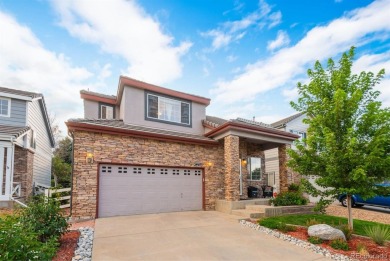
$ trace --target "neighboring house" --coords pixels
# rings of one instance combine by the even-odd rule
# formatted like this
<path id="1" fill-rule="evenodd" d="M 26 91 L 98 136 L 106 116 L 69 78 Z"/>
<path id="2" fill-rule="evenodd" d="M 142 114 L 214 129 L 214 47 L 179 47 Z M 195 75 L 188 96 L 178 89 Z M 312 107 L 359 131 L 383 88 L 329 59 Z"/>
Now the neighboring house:
<path id="1" fill-rule="evenodd" d="M 43 95 L 36 93 L 0 87 L 0 193 L 0 201 L 8 201 L 15 199 L 24 200 L 33 194 L 33 189 L 35 185 L 39 185 L 49 187 L 51 182 L 51 170 L 52 150 L 54 147 L 54 140 Z"/>
<path id="2" fill-rule="evenodd" d="M 248 199 L 247 186 L 259 187 L 270 183 L 265 164 L 264 151 L 277 148 L 279 158 L 279 186 L 282 192 L 287 190 L 286 147 L 300 136 L 271 127 L 263 123 L 244 119 L 226 120 L 215 117 L 206 116 L 206 109 L 211 99 L 169 89 L 121 76 L 119 82 L 116 96 L 107 95 L 81 90 L 81 97 L 84 101 L 84 119 L 70 119 L 66 123 L 73 140 L 74 160 L 72 186 L 72 217 L 76 219 L 192 210 L 210 210 L 215 209 L 216 200 L 238 201 Z"/>
<path id="3" fill-rule="evenodd" d="M 283 130 L 287 132 L 293 133 L 300 136 L 300 138 L 307 138 L 307 133 L 308 125 L 302 122 L 305 117 L 305 113 L 298 113 L 283 119 L 271 124 L 275 128 Z M 265 155 L 266 167 L 267 171 L 274 172 L 276 173 L 276 177 L 278 177 L 279 165 L 279 161 L 276 148 L 272 150 L 266 151 Z M 302 176 L 298 173 L 295 172 L 288 168 L 288 184 L 295 183 L 299 183 Z M 316 184 L 315 183 L 315 176 L 305 177 L 318 189 L 323 189 Z M 310 202 L 317 202 L 319 199 L 319 197 L 315 197 L 309 196 Z M 294 144 L 290 147 L 293 149 L 295 148 Z"/>

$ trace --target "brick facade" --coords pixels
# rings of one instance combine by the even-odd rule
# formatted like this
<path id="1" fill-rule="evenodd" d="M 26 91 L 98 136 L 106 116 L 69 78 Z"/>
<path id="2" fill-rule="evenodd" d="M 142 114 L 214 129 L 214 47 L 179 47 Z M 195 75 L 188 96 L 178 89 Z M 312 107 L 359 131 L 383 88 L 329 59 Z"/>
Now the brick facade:
<path id="1" fill-rule="evenodd" d="M 21 182 L 21 200 L 25 200 L 33 194 L 33 166 L 34 154 L 30 150 L 22 148 L 18 146 L 15 146 L 14 157 L 14 182 Z"/>
<path id="2" fill-rule="evenodd" d="M 216 199 L 240 200 L 239 185 L 240 158 L 245 158 L 253 156 L 262 158 L 262 169 L 264 175 L 265 169 L 264 151 L 261 145 L 248 142 L 244 139 L 231 135 L 227 136 L 216 145 L 202 145 L 163 141 L 145 138 L 96 133 L 78 130 L 73 132 L 74 152 L 72 203 L 72 217 L 78 219 L 96 218 L 96 214 L 98 186 L 98 163 L 112 163 L 173 166 L 180 167 L 193 167 L 211 161 L 212 166 L 204 167 L 205 187 L 205 210 L 214 210 Z M 247 187 L 250 185 L 258 187 L 266 183 L 265 177 L 260 181 L 250 181 L 249 173 L 245 164 L 242 168 L 243 180 L 243 194 L 240 199 L 247 199 Z M 85 162 L 87 153 L 93 153 L 94 160 L 93 164 Z"/>

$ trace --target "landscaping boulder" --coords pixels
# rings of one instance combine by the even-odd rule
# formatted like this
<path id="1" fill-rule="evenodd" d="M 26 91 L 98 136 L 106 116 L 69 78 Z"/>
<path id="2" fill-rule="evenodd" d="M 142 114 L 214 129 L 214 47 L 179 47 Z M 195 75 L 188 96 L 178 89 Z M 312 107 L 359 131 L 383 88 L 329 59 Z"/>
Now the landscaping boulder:
<path id="1" fill-rule="evenodd" d="M 313 237 L 317 237 L 322 239 L 325 240 L 332 240 L 341 238 L 342 239 L 346 240 L 344 233 L 340 230 L 332 227 L 326 224 L 317 224 L 319 225 L 314 225 L 309 227 L 308 230 L 308 235 Z"/>

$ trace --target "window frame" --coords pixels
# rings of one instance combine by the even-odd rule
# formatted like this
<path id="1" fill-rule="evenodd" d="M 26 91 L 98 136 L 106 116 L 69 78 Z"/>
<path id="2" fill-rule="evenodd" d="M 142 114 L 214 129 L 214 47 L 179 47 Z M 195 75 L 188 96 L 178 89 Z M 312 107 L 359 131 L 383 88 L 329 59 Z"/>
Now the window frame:
<path id="1" fill-rule="evenodd" d="M 302 131 L 291 129 L 288 131 L 293 134 L 299 135 L 300 137 L 299 139 L 302 143 L 302 140 L 307 138 L 307 133 L 304 131 Z"/>
<path id="2" fill-rule="evenodd" d="M 102 106 L 109 107 L 111 107 L 113 110 L 113 118 L 111 119 L 105 119 L 103 120 L 114 120 L 116 115 L 115 114 L 115 106 L 114 106 L 111 104 L 100 102 L 99 101 L 98 117 L 100 119 L 104 119 L 102 118 Z"/>
<path id="3" fill-rule="evenodd" d="M 6 97 L 0 97 L 0 100 L 7 100 L 8 102 L 8 108 L 7 115 L 1 114 L 1 109 L 0 112 L 0 116 L 3 117 L 7 117 L 9 118 L 11 114 L 11 99 Z"/>
<path id="4" fill-rule="evenodd" d="M 144 104 L 145 111 L 145 115 L 144 119 L 147 121 L 152 121 L 167 124 L 179 126 L 192 128 L 192 103 L 191 101 L 175 97 L 162 94 L 153 92 L 145 91 L 145 106 Z M 188 123 L 184 123 L 172 121 L 150 117 L 149 116 L 149 98 L 148 100 L 149 95 L 156 96 L 157 96 L 158 100 L 157 99 L 158 103 L 157 107 L 159 108 L 159 97 L 175 101 L 180 102 L 180 106 L 181 108 L 183 103 L 187 104 L 189 109 L 189 114 L 188 119 L 189 117 L 189 121 Z M 180 114 L 180 119 L 182 116 L 182 114 Z"/>
<path id="5" fill-rule="evenodd" d="M 255 157 L 249 156 L 247 160 L 248 169 L 249 175 L 249 181 L 262 181 L 263 179 L 263 172 L 262 163 L 263 159 L 260 157 Z M 260 160 L 260 174 L 259 179 L 253 179 L 252 176 L 252 160 L 250 159 L 255 158 Z"/>

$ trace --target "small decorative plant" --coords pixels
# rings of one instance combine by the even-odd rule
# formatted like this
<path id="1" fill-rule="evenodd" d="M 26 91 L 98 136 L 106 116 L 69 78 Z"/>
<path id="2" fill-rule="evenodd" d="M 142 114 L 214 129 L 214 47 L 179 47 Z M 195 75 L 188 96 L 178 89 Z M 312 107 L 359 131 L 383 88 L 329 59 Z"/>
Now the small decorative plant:
<path id="1" fill-rule="evenodd" d="M 291 192 L 296 192 L 300 191 L 300 185 L 298 184 L 293 183 L 288 186 L 288 191 Z"/>
<path id="2" fill-rule="evenodd" d="M 350 229 L 347 224 L 343 224 L 339 223 L 339 225 L 334 227 L 342 231 L 345 236 L 347 241 L 349 241 L 351 239 L 353 232 L 354 231 Z"/>
<path id="3" fill-rule="evenodd" d="M 306 223 L 307 228 L 308 227 L 314 225 L 320 224 L 321 223 L 314 218 L 307 220 Z"/>
<path id="4" fill-rule="evenodd" d="M 283 223 L 280 223 L 277 227 L 278 230 L 285 233 L 288 232 L 296 231 L 296 227 L 294 226 Z"/>
<path id="5" fill-rule="evenodd" d="M 364 256 L 368 256 L 369 254 L 368 250 L 367 250 L 365 245 L 362 243 L 358 243 L 357 246 L 357 251 L 360 255 Z"/>
<path id="6" fill-rule="evenodd" d="M 309 237 L 308 240 L 310 243 L 315 244 L 320 244 L 324 241 L 322 239 L 318 237 L 312 236 L 313 237 Z"/>
<path id="7" fill-rule="evenodd" d="M 377 244 L 383 246 L 384 246 L 387 240 L 390 240 L 390 229 L 389 227 L 381 226 L 375 226 L 371 227 L 366 227 L 365 230 L 366 234 Z"/>
<path id="8" fill-rule="evenodd" d="M 301 205 L 306 205 L 308 202 L 308 200 L 302 196 L 303 195 L 299 192 L 285 192 L 278 194 L 276 198 L 271 199 L 270 202 L 275 206 L 282 206 Z"/>
<path id="9" fill-rule="evenodd" d="M 331 247 L 335 249 L 341 250 L 345 250 L 345 251 L 349 250 L 349 248 L 348 243 L 344 240 L 340 238 L 341 239 L 336 239 L 331 241 L 330 244 Z"/>

